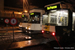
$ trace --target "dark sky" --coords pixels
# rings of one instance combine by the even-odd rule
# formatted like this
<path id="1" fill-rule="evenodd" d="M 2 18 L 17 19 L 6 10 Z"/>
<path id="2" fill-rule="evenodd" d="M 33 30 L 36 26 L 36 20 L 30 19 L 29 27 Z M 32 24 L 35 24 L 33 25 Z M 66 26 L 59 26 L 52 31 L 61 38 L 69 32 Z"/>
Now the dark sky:
<path id="1" fill-rule="evenodd" d="M 28 0 L 28 2 L 30 5 L 34 5 L 39 7 L 42 8 L 46 5 L 49 4 L 60 1 L 66 1 L 64 0 Z M 23 0 L 4 0 L 5 5 L 4 3 L 5 7 L 6 6 L 19 8 L 23 8 Z"/>
<path id="2" fill-rule="evenodd" d="M 4 6 L 12 7 L 21 8 L 23 7 L 23 1 L 21 0 L 4 0 Z"/>

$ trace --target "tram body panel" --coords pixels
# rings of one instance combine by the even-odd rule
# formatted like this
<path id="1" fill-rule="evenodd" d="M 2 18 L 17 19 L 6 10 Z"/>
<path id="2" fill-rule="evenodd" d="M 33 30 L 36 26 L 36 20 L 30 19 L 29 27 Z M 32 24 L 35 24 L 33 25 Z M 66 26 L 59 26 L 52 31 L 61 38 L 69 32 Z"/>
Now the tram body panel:
<path id="1" fill-rule="evenodd" d="M 31 30 L 41 30 L 42 28 L 40 24 L 28 24 L 27 29 L 31 28 L 29 29 Z"/>
<path id="2" fill-rule="evenodd" d="M 42 25 L 42 30 L 45 30 L 45 25 Z"/>
<path id="3" fill-rule="evenodd" d="M 50 30 L 50 26 L 45 25 L 44 29 L 45 27 L 45 31 L 49 31 Z"/>
<path id="4" fill-rule="evenodd" d="M 27 27 L 28 30 L 34 30 L 35 26 L 34 28 L 34 24 L 29 23 Z"/>
<path id="5" fill-rule="evenodd" d="M 26 28 L 28 24 L 29 23 L 22 23 L 22 27 L 25 27 Z"/>
<path id="6" fill-rule="evenodd" d="M 40 24 L 34 24 L 35 29 L 33 30 L 42 30 L 42 28 Z"/>
<path id="7" fill-rule="evenodd" d="M 55 32 L 55 26 L 48 25 L 50 26 L 45 25 L 44 30 L 47 31 L 51 32 Z"/>
<path id="8" fill-rule="evenodd" d="M 30 28 L 30 30 L 41 30 L 43 28 L 39 25 L 41 24 L 29 24 L 29 27 L 28 25 L 27 29 Z"/>
<path id="9" fill-rule="evenodd" d="M 50 26 L 50 30 L 48 31 L 52 32 L 55 32 L 55 26 Z"/>

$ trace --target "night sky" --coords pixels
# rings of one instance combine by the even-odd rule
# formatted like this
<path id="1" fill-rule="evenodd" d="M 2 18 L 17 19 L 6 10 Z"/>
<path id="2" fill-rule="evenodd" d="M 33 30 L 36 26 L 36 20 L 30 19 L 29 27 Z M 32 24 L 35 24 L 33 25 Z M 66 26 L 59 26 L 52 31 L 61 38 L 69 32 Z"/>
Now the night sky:
<path id="1" fill-rule="evenodd" d="M 46 5 L 49 4 L 54 3 L 60 1 L 66 1 L 64 0 L 28 0 L 29 5 L 34 5 L 39 7 L 42 8 Z M 6 6 L 18 8 L 23 8 L 23 0 L 4 0 L 4 5 Z"/>

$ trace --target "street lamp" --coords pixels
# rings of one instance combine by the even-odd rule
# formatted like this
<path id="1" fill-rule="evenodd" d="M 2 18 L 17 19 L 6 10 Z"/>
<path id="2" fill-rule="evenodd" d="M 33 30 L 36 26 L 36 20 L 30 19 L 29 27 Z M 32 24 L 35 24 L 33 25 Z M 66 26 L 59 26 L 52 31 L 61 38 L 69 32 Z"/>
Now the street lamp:
<path id="1" fill-rule="evenodd" d="M 23 11 L 27 13 L 28 11 L 27 10 Z"/>

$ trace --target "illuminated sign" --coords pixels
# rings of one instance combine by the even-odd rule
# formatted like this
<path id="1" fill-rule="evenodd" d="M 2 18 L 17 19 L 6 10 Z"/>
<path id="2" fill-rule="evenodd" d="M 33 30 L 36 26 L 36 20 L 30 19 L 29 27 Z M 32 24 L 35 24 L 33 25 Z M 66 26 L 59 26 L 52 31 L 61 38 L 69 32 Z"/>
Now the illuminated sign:
<path id="1" fill-rule="evenodd" d="M 24 15 L 21 16 L 24 17 Z"/>
<path id="2" fill-rule="evenodd" d="M 30 13 L 30 15 L 34 15 L 34 13 Z"/>
<path id="3" fill-rule="evenodd" d="M 47 10 L 54 9 L 58 8 L 57 7 L 57 5 L 53 6 L 47 7 Z"/>

